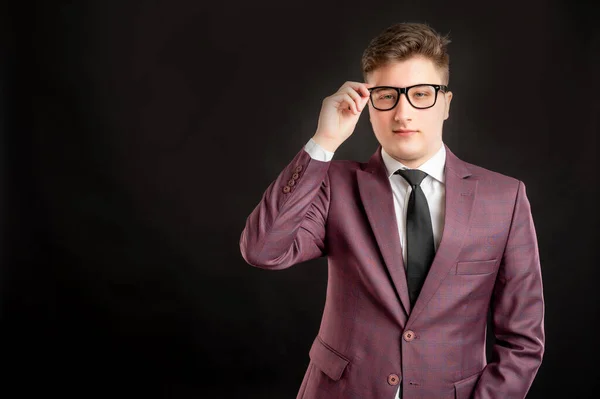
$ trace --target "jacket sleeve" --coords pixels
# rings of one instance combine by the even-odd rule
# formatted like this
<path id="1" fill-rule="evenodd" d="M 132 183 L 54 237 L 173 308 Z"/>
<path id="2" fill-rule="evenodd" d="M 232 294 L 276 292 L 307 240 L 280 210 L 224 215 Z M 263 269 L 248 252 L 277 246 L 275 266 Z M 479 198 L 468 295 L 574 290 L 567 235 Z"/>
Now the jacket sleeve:
<path id="1" fill-rule="evenodd" d="M 239 242 L 242 256 L 247 263 L 257 267 L 276 270 L 287 268 L 295 264 L 323 256 L 325 252 L 325 229 L 330 197 L 328 170 L 331 162 L 326 162 L 313 159 L 303 148 L 267 188 L 258 204 L 248 217 Z"/>
<path id="2" fill-rule="evenodd" d="M 507 242 L 496 281 L 491 302 L 493 332 L 496 340 L 492 352 L 492 357 L 483 372 L 474 391 L 473 399 L 521 399 L 526 397 L 541 364 L 545 346 L 544 315 L 545 310 L 540 262 L 536 234 L 530 207 L 524 184 L 519 182 L 513 216 Z"/>

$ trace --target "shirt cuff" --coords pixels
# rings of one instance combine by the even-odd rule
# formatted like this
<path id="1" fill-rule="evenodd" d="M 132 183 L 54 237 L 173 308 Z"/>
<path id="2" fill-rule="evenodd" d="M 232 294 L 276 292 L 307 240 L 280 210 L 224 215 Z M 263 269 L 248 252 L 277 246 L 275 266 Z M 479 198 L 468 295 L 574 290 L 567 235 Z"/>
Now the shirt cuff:
<path id="1" fill-rule="evenodd" d="M 333 157 L 334 153 L 326 150 L 318 144 L 311 138 L 305 146 L 304 149 L 309 154 L 312 159 L 324 162 L 332 161 L 331 160 Z"/>

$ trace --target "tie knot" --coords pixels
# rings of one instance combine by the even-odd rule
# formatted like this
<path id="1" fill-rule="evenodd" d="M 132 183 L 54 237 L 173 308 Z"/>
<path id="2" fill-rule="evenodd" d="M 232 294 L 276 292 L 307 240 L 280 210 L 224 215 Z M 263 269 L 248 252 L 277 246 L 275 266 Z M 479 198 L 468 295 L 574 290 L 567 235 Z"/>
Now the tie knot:
<path id="1" fill-rule="evenodd" d="M 422 181 L 427 175 L 427 173 L 420 170 L 414 169 L 400 169 L 393 173 L 398 174 L 402 176 L 410 185 L 414 187 L 420 185 Z"/>

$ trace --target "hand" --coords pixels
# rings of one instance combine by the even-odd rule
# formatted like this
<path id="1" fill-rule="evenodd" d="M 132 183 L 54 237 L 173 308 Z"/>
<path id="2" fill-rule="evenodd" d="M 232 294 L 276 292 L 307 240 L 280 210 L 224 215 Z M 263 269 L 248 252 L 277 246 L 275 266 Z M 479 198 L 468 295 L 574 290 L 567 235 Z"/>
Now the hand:
<path id="1" fill-rule="evenodd" d="M 341 86 L 337 92 L 323 100 L 319 118 L 317 130 L 313 138 L 318 144 L 327 150 L 333 152 L 353 133 L 361 113 L 369 100 L 370 95 L 368 88 L 374 86 L 371 84 L 348 81 Z"/>

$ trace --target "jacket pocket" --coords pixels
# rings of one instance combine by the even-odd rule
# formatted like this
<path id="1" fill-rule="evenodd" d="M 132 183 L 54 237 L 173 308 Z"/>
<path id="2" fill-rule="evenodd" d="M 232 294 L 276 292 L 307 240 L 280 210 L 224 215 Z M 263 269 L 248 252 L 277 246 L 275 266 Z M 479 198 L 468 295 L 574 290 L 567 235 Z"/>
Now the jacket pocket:
<path id="1" fill-rule="evenodd" d="M 498 261 L 496 258 L 491 260 L 479 261 L 468 261 L 458 262 L 456 268 L 456 275 L 467 275 L 486 274 L 494 272 L 496 269 Z"/>
<path id="2" fill-rule="evenodd" d="M 333 349 L 317 336 L 310 350 L 309 355 L 313 363 L 317 367 L 330 378 L 335 381 L 337 381 L 341 378 L 342 374 L 350 361 Z"/>
<path id="3" fill-rule="evenodd" d="M 471 376 L 461 380 L 454 383 L 455 393 L 455 399 L 469 399 L 472 395 L 473 390 L 475 386 L 478 381 L 482 371 L 481 371 Z"/>

